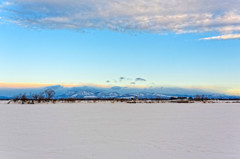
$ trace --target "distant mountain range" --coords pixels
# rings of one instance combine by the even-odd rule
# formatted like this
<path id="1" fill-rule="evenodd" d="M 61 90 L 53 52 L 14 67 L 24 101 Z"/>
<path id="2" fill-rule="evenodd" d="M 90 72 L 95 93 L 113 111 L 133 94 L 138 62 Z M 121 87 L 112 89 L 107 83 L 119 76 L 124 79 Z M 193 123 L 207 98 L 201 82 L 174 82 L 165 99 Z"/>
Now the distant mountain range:
<path id="1" fill-rule="evenodd" d="M 27 93 L 28 95 L 31 93 L 38 93 L 43 91 L 49 88 L 53 89 L 56 93 L 54 98 L 133 98 L 136 96 L 139 98 L 159 98 L 182 97 L 193 97 L 198 94 L 199 95 L 203 95 L 210 98 L 238 98 L 240 97 L 226 95 L 199 89 L 191 89 L 172 87 L 158 87 L 152 88 L 154 87 L 146 88 L 139 88 L 119 87 L 117 86 L 109 88 L 95 87 L 90 86 L 74 87 L 68 88 L 70 87 L 64 87 L 60 85 L 54 85 L 56 86 L 51 86 L 47 87 L 30 89 L 0 89 L 0 99 L 3 99 L 12 98 L 17 95 L 21 93 Z"/>

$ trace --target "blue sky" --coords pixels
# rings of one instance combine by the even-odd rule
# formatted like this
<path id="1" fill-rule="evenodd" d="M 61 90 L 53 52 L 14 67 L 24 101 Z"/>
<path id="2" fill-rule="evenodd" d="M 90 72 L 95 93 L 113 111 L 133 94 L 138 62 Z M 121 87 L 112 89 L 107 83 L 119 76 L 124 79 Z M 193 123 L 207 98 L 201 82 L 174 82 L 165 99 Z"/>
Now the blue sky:
<path id="1" fill-rule="evenodd" d="M 240 94 L 240 72 L 239 68 L 240 64 L 240 44 L 238 31 L 239 26 L 235 19 L 240 18 L 240 13 L 231 10 L 235 6 L 228 6 L 204 10 L 199 9 L 203 4 L 195 4 L 194 20 L 206 20 L 208 12 L 216 14 L 216 10 L 221 10 L 223 13 L 215 18 L 212 15 L 211 23 L 217 23 L 220 18 L 227 23 L 215 28 L 209 25 L 200 28 L 197 24 L 192 25 L 185 22 L 186 18 L 173 21 L 171 17 L 166 20 L 152 21 L 151 24 L 140 26 L 144 21 L 136 21 L 132 24 L 127 23 L 126 18 L 121 19 L 122 7 L 127 4 L 119 5 L 120 9 L 117 13 L 113 12 L 116 16 L 110 18 L 111 22 L 106 18 L 98 17 L 91 18 L 86 17 L 85 21 L 77 18 L 73 20 L 66 19 L 66 12 L 71 13 L 66 6 L 64 12 L 44 12 L 40 10 L 44 7 L 51 10 L 55 7 L 60 8 L 67 2 L 63 0 L 59 2 L 53 1 L 49 3 L 46 1 L 39 3 L 33 0 L 27 1 L 14 1 L 3 1 L 0 10 L 0 83 L 4 84 L 25 83 L 35 83 L 76 85 L 89 84 L 112 86 L 116 85 L 123 86 L 136 86 L 147 87 L 168 86 L 175 87 L 200 88 L 210 89 L 231 94 Z M 91 14 L 79 8 L 79 6 L 88 6 L 94 3 L 101 9 L 101 4 L 92 0 L 84 3 L 75 8 L 77 13 Z M 144 12 L 142 10 L 145 19 L 154 15 L 156 17 L 160 12 Z M 133 17 L 141 11 L 137 11 L 127 14 L 129 20 L 140 18 Z M 180 12 L 188 7 L 183 7 L 171 16 L 179 17 Z M 54 17 L 61 18 L 61 22 L 51 19 L 49 19 Z M 148 2 L 153 6 L 157 6 L 154 0 Z M 228 21 L 233 17 L 235 21 L 234 25 Z M 19 12 L 11 12 L 6 9 L 14 9 Z M 136 78 L 141 78 L 146 81 L 135 81 Z M 118 17 L 119 15 L 121 22 L 113 19 Z M 200 13 L 207 15 L 199 18 Z M 183 22 L 187 24 L 183 26 L 178 26 Z M 119 77 L 124 77 L 124 80 L 120 80 Z M 139 7 L 146 4 L 145 3 L 135 7 Z M 73 4 L 77 1 L 70 0 Z M 46 19 L 38 19 L 41 16 Z M 24 11 L 25 6 L 29 8 Z M 234 2 L 240 4 L 238 0 Z M 167 18 L 170 13 L 166 13 Z M 105 3 L 112 2 L 107 0 Z M 96 11 L 91 8 L 90 11 Z M 143 1 L 136 1 L 135 3 Z M 202 1 L 204 3 L 208 1 Z"/>

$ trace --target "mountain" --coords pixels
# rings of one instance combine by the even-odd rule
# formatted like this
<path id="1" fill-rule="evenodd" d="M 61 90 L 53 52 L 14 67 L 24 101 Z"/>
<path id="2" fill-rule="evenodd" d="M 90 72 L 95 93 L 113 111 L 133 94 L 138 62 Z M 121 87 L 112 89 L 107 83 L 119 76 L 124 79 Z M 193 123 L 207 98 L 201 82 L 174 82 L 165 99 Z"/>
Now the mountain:
<path id="1" fill-rule="evenodd" d="M 160 98 L 181 97 L 194 97 L 196 94 L 203 95 L 206 97 L 213 98 L 236 98 L 236 96 L 231 96 L 217 93 L 206 90 L 198 89 L 190 89 L 174 87 L 161 87 L 139 88 L 119 87 L 117 86 L 109 88 L 95 87 L 88 86 L 76 87 L 64 87 L 60 85 L 56 85 L 54 86 L 45 87 L 41 88 L 23 89 L 0 89 L 0 99 L 12 98 L 17 95 L 21 93 L 27 93 L 28 95 L 31 93 L 38 93 L 42 92 L 47 89 L 52 89 L 56 92 L 55 97 L 56 98 L 111 98 L 133 98 L 136 96 L 139 98 Z"/>
<path id="2" fill-rule="evenodd" d="M 0 100 L 4 100 L 9 99 L 9 97 L 1 96 L 0 95 Z"/>

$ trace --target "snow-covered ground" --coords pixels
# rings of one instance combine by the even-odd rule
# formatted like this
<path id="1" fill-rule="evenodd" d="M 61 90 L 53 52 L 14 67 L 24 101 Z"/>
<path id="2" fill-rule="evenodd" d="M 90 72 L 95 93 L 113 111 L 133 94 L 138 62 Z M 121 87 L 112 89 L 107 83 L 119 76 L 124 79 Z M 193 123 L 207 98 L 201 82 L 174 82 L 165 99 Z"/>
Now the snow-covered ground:
<path id="1" fill-rule="evenodd" d="M 84 104 L 51 104 L 29 105 L 7 104 L 0 103 L 0 158 L 3 159 L 240 159 L 240 104 L 229 104 L 225 103 L 209 104 L 196 103 L 192 104 L 125 104 L 118 103 L 112 104 L 108 103 Z"/>
<path id="2" fill-rule="evenodd" d="M 10 101 L 7 100 L 0 100 L 0 104 L 6 104 Z"/>

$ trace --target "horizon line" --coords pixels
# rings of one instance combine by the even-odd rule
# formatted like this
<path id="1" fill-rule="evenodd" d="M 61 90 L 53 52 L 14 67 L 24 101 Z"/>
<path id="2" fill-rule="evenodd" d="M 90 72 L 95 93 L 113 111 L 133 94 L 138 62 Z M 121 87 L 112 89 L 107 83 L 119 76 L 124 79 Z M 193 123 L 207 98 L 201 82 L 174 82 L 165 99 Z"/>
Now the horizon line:
<path id="1" fill-rule="evenodd" d="M 128 85 L 121 86 L 117 85 L 113 85 L 95 84 L 91 83 L 75 84 L 68 84 L 60 83 L 62 84 L 56 83 L 12 83 L 0 82 L 0 89 L 34 89 L 47 87 L 56 86 L 58 85 L 64 87 L 69 88 L 78 87 L 82 87 L 86 86 L 102 88 L 121 87 L 133 88 L 137 88 L 141 89 L 146 88 L 157 88 L 161 87 L 170 88 L 177 88 L 192 89 L 196 89 L 208 91 L 225 94 L 227 95 L 240 96 L 240 90 L 232 89 L 228 89 L 222 90 L 217 88 L 219 87 L 211 86 L 189 86 L 191 87 L 183 86 L 150 86 L 134 85 L 136 86 Z"/>

